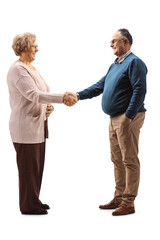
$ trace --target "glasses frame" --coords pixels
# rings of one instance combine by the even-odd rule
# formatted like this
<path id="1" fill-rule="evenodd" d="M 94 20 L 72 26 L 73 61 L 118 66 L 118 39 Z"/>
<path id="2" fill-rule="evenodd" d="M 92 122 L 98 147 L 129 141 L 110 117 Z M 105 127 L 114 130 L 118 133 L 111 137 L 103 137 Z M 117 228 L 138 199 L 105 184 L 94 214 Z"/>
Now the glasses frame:
<path id="1" fill-rule="evenodd" d="M 38 49 L 38 45 L 33 45 L 32 48 Z"/>
<path id="2" fill-rule="evenodd" d="M 119 39 L 112 39 L 110 42 L 110 44 L 118 43 L 120 41 L 125 39 L 123 38 Z"/>

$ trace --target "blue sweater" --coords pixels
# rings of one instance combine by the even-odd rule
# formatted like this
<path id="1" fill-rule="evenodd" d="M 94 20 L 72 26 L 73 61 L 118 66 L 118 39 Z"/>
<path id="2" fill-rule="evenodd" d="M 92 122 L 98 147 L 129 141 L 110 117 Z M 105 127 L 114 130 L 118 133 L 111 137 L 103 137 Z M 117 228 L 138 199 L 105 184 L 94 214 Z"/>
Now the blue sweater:
<path id="1" fill-rule="evenodd" d="M 128 118 L 133 119 L 138 112 L 145 112 L 146 110 L 144 107 L 144 100 L 146 92 L 146 80 L 147 68 L 143 61 L 132 53 L 131 53 L 120 63 L 113 63 L 110 67 L 106 75 L 99 81 L 97 83 L 82 91 L 78 92 L 80 100 L 91 98 L 95 97 L 103 93 L 102 98 L 102 107 L 103 111 L 111 117 L 111 118 L 119 115 L 124 113 Z"/>

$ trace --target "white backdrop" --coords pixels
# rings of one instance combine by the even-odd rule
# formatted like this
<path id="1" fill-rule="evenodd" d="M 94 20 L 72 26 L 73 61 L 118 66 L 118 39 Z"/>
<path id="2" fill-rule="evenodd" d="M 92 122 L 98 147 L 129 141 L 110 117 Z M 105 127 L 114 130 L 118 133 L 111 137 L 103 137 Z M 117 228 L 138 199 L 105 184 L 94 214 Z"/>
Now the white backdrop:
<path id="1" fill-rule="evenodd" d="M 43 1 L 33 0 L 6 0 L 0 3 L 0 29 L 1 33 L 0 42 L 0 82 L 1 86 L 0 103 L 1 115 L 0 130 L 1 134 L 0 143 L 1 148 L 0 187 L 1 195 L 0 199 L 1 239 L 6 240 L 12 239 L 23 240 L 29 239 L 82 240 L 94 239 L 98 240 L 131 239 L 159 239 L 158 228 L 159 224 L 156 218 L 160 214 L 159 205 L 159 185 L 160 181 L 159 170 L 160 165 L 159 148 L 159 89 L 160 85 L 159 74 L 159 24 L 160 20 L 158 0 L 136 0 L 132 1 L 122 0 L 109 1 L 105 0 L 47 0 Z M 18 175 L 14 149 L 10 138 L 8 126 L 10 111 L 8 91 L 6 81 L 7 72 L 11 64 L 17 59 L 11 48 L 13 37 L 17 34 L 28 31 L 36 34 L 39 51 L 34 65 L 49 85 L 52 92 L 61 93 L 68 91 L 80 91 L 96 82 L 105 75 L 110 65 L 115 59 L 109 44 L 113 33 L 120 28 L 128 28 L 133 37 L 133 44 L 132 51 L 145 62 L 148 68 L 147 84 L 148 90 L 145 103 L 147 109 L 146 120 L 141 132 L 140 143 L 141 178 L 139 192 L 136 202 L 136 214 L 122 217 L 113 217 L 110 211 L 103 211 L 98 208 L 99 204 L 104 204 L 112 199 L 114 191 L 114 183 L 113 166 L 110 159 L 108 132 L 109 117 L 102 112 L 101 105 L 101 96 L 91 100 L 81 101 L 71 109 L 63 105 L 54 104 L 55 110 L 49 120 L 50 138 L 47 143 L 46 161 L 41 192 L 41 200 L 52 207 L 47 216 L 24 216 L 20 214 L 18 202 Z"/>

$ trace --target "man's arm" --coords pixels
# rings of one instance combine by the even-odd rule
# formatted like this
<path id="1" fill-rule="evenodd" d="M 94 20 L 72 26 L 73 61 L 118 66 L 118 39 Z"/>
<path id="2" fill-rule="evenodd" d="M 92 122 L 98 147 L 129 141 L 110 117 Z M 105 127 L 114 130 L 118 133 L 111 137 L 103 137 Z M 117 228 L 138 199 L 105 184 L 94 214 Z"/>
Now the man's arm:
<path id="1" fill-rule="evenodd" d="M 128 107 L 125 114 L 127 118 L 133 119 L 143 104 L 146 92 L 146 79 L 147 69 L 144 63 L 140 59 L 137 59 L 133 60 L 129 67 L 129 78 L 133 89 L 133 93 Z"/>
<path id="2" fill-rule="evenodd" d="M 91 86 L 83 90 L 76 93 L 68 92 L 65 93 L 66 99 L 64 102 L 67 106 L 72 106 L 72 104 L 67 100 L 67 96 L 73 97 L 77 103 L 78 101 L 79 100 L 90 99 L 94 97 L 98 96 L 103 92 L 104 88 L 105 81 L 106 77 L 110 70 L 113 64 L 109 67 L 107 74 L 102 78 L 95 84 L 94 84 Z"/>
<path id="3" fill-rule="evenodd" d="M 82 100 L 86 99 L 90 99 L 99 95 L 103 92 L 105 79 L 106 78 L 106 74 L 102 79 L 95 84 L 83 90 L 84 91 L 77 92 L 79 95 L 79 99 Z"/>
<path id="4" fill-rule="evenodd" d="M 103 92 L 105 79 L 106 76 L 105 75 L 102 79 L 95 84 L 91 86 L 88 88 L 76 93 L 70 92 L 66 92 L 64 95 L 64 104 L 66 104 L 66 105 L 71 107 L 72 106 L 73 106 L 72 102 L 69 100 L 71 99 L 73 99 L 77 102 L 79 101 L 77 100 L 82 100 L 91 98 L 95 97 L 99 95 Z M 69 98 L 70 96 L 70 99 Z"/>

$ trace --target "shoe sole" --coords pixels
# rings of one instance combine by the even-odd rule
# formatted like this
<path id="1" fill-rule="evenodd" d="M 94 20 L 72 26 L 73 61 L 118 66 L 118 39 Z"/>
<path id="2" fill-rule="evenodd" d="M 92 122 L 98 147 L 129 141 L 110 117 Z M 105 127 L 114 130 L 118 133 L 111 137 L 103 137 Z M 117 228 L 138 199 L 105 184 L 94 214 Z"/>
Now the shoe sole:
<path id="1" fill-rule="evenodd" d="M 101 207 L 99 206 L 100 209 L 105 210 L 112 210 L 116 209 L 120 207 L 120 204 L 119 206 L 112 208 L 106 208 L 108 207 L 104 208 L 106 207 Z"/>
<path id="2" fill-rule="evenodd" d="M 125 213 L 117 214 L 113 214 L 112 212 L 112 216 L 120 216 L 125 215 L 134 214 L 136 212 L 134 211 L 127 213 L 123 214 Z"/>

